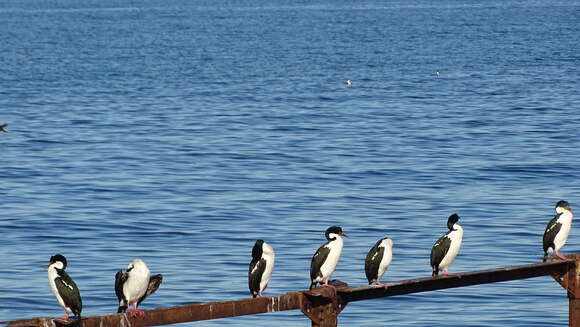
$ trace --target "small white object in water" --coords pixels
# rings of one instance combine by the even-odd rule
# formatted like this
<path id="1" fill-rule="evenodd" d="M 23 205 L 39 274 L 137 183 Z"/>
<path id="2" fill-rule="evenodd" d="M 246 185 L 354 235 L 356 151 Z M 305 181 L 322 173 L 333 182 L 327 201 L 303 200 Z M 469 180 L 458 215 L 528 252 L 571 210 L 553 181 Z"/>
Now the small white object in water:
<path id="1" fill-rule="evenodd" d="M 438 79 L 440 76 L 440 72 L 438 71 L 436 71 L 435 75 Z"/>
<path id="2" fill-rule="evenodd" d="M 349 79 L 347 80 L 346 81 L 347 86 L 351 86 L 352 84 L 352 80 Z"/>

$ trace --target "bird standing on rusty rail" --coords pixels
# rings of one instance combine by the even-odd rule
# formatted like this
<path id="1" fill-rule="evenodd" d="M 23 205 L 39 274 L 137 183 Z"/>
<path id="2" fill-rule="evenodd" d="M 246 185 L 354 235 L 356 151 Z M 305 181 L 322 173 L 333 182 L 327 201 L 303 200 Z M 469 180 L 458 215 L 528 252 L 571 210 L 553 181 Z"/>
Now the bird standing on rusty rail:
<path id="1" fill-rule="evenodd" d="M 553 253 L 556 258 L 566 259 L 566 257 L 558 252 L 566 243 L 571 227 L 573 216 L 572 209 L 567 201 L 561 200 L 555 205 L 556 215 L 550 221 L 547 226 L 543 236 L 543 244 L 544 256 L 543 261 L 546 261 L 549 253 Z"/>
<path id="2" fill-rule="evenodd" d="M 262 292 L 267 288 L 273 271 L 275 259 L 275 253 L 273 248 L 263 240 L 259 239 L 255 243 L 252 250 L 252 259 L 249 266 L 248 278 L 249 282 L 249 288 L 251 293 L 254 298 L 263 296 Z"/>
<path id="3" fill-rule="evenodd" d="M 432 276 L 438 276 L 439 271 L 443 271 L 443 275 L 448 275 L 448 269 L 458 254 L 461 246 L 463 235 L 463 228 L 457 223 L 460 217 L 455 213 L 448 217 L 447 228 L 448 226 L 449 231 L 439 238 L 432 247 L 430 258 L 431 266 L 433 270 L 432 272 Z"/>
<path id="4" fill-rule="evenodd" d="M 143 311 L 138 310 L 137 308 L 140 303 L 157 290 L 162 282 L 163 276 L 159 274 L 151 276 L 150 271 L 145 263 L 140 259 L 134 259 L 128 266 L 126 272 L 118 271 L 115 276 L 115 292 L 119 301 L 119 305 L 117 313 L 122 313 L 128 311 L 135 314 L 144 315 Z M 129 306 L 134 305 L 133 309 Z"/>
<path id="5" fill-rule="evenodd" d="M 60 254 L 56 254 L 50 258 L 49 264 L 45 268 L 48 272 L 48 277 L 52 291 L 58 302 L 65 310 L 66 314 L 58 318 L 61 319 L 68 320 L 70 319 L 69 315 L 74 314 L 73 318 L 77 320 L 80 326 L 82 306 L 82 301 L 79 289 L 73 280 L 65 271 L 67 264 L 66 258 Z"/>
<path id="6" fill-rule="evenodd" d="M 342 237 L 348 237 L 342 230 L 342 228 L 338 226 L 331 226 L 325 231 L 325 236 L 328 241 L 317 250 L 312 259 L 310 271 L 311 280 L 310 291 L 319 283 L 325 286 L 329 286 L 328 281 L 334 271 L 339 260 L 344 243 Z"/>
<path id="7" fill-rule="evenodd" d="M 375 245 L 371 248 L 366 257 L 365 262 L 365 273 L 370 286 L 373 282 L 377 284 L 375 285 L 386 287 L 386 285 L 380 282 L 380 280 L 384 274 L 390 264 L 392 260 L 392 252 L 393 242 L 390 238 L 386 237 L 377 241 Z"/>

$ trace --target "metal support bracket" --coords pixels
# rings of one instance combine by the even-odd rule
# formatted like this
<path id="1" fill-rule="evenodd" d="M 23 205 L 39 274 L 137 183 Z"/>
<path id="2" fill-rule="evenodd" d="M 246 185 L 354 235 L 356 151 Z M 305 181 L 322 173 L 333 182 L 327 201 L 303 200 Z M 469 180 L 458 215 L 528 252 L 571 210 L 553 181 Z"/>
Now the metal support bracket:
<path id="1" fill-rule="evenodd" d="M 580 285 L 580 265 L 573 263 L 571 263 L 566 273 L 562 274 L 553 273 L 551 274 L 552 278 L 566 290 L 569 299 L 580 299 L 580 293 L 578 289 Z M 580 255 L 569 255 L 568 258 L 573 259 L 577 262 L 580 260 Z"/>
<path id="2" fill-rule="evenodd" d="M 303 300 L 301 304 L 301 310 L 312 322 L 312 327 L 336 327 L 338 322 L 338 316 L 346 306 L 347 302 L 343 301 L 339 295 L 335 286 L 328 286 L 315 289 L 307 292 L 303 292 Z M 340 287 L 347 287 L 346 285 Z"/>

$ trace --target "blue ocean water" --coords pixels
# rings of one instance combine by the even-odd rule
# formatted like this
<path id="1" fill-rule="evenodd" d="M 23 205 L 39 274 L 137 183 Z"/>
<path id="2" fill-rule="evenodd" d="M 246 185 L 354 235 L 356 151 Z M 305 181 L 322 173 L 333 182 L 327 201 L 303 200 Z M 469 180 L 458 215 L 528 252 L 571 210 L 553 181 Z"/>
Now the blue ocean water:
<path id="1" fill-rule="evenodd" d="M 8 123 L 8 133 L 0 135 L 0 321 L 63 314 L 52 295 L 42 266 L 56 252 L 68 256 L 68 271 L 82 290 L 85 316 L 115 313 L 114 273 L 139 256 L 154 273 L 162 273 L 165 280 L 158 292 L 142 304 L 143 309 L 248 297 L 246 272 L 253 242 L 261 237 L 274 246 L 278 257 L 268 296 L 303 289 L 309 285 L 309 263 L 328 226 L 338 224 L 350 235 L 334 277 L 354 285 L 365 285 L 363 258 L 377 239 L 387 236 L 394 240 L 394 259 L 385 281 L 430 276 L 429 253 L 433 242 L 445 231 L 446 218 L 459 212 L 465 232 L 462 250 L 450 271 L 464 271 L 537 262 L 542 254 L 540 238 L 558 200 L 567 199 L 575 209 L 580 203 L 580 82 L 580 2 L 523 0 L 309 1 L 255 0 L 169 1 L 151 0 L 135 1 L 5 0 L 0 3 L 0 123 Z M 340 316 L 341 326 L 566 326 L 568 309 L 566 294 L 550 277 L 351 303 Z M 256 325 L 309 326 L 309 321 L 298 311 L 193 323 L 182 326 Z M 564 253 L 580 253 L 580 232 L 574 227 Z"/>

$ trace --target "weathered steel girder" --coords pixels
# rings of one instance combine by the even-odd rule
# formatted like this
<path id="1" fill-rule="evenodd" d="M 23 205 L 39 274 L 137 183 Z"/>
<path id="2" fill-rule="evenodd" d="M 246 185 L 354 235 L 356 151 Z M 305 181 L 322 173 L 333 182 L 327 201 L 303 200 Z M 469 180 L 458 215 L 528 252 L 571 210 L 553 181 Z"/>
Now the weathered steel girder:
<path id="1" fill-rule="evenodd" d="M 136 327 L 155 326 L 205 320 L 299 309 L 312 321 L 312 326 L 321 327 L 330 327 L 337 326 L 338 316 L 349 302 L 467 286 L 531 278 L 550 275 L 567 290 L 570 301 L 570 326 L 580 327 L 580 263 L 580 255 L 569 255 L 567 260 L 562 260 L 455 274 L 444 276 L 411 279 L 388 283 L 388 287 L 371 286 L 349 287 L 345 284 L 334 287 L 322 287 L 309 291 L 291 292 L 278 296 L 184 305 L 145 311 L 143 316 L 133 316 L 129 314 L 115 314 L 100 316 L 84 317 L 81 324 L 85 327 Z M 66 322 L 49 318 L 34 318 L 4 323 L 10 327 L 44 327 L 73 326 L 75 322 Z"/>

